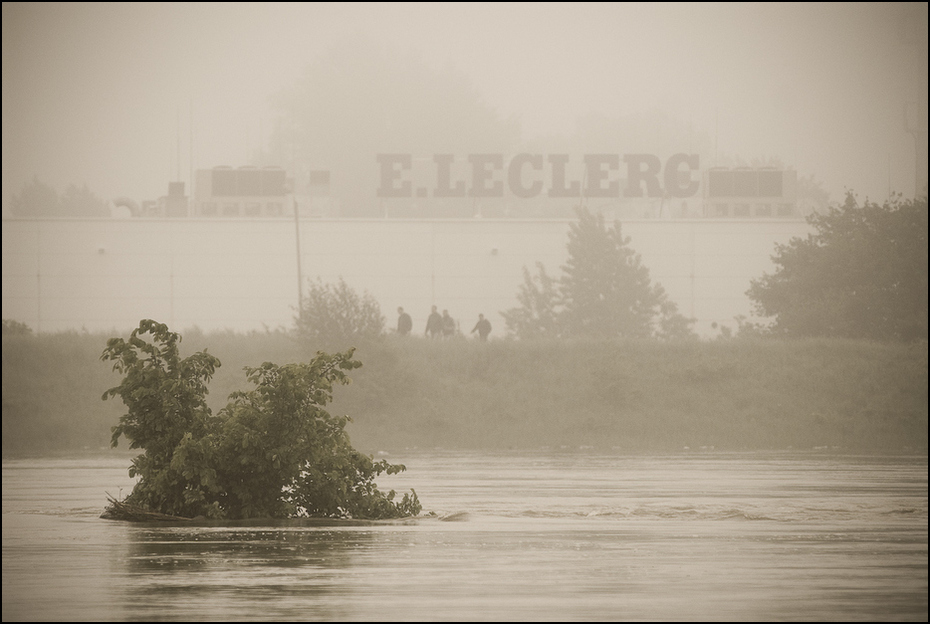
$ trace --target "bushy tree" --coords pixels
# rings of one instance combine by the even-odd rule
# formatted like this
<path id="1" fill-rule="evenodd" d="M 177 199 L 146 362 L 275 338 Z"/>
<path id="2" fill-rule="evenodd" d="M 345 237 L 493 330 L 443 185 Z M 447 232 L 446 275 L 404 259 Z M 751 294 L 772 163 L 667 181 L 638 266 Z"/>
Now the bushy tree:
<path id="1" fill-rule="evenodd" d="M 522 339 L 547 338 L 558 338 L 561 332 L 558 313 L 560 298 L 557 281 L 547 274 L 544 265 L 540 262 L 536 262 L 538 275 L 533 277 L 527 268 L 523 266 L 524 283 L 520 288 L 517 298 L 522 306 L 501 312 L 505 322 L 508 333 Z"/>
<path id="2" fill-rule="evenodd" d="M 651 283 L 648 268 L 643 265 L 640 257 L 629 245 L 630 237 L 623 237 L 619 222 L 607 227 L 602 215 L 594 215 L 584 208 L 576 208 L 577 221 L 571 223 L 567 246 L 569 257 L 562 269 L 563 275 L 557 282 L 547 275 L 543 266 L 538 264 L 539 275 L 536 280 L 524 269 L 525 282 L 518 296 L 521 307 L 502 312 L 509 333 L 519 338 L 554 336 L 596 339 L 626 337 L 680 338 L 693 336 L 691 329 L 693 322 L 678 313 L 676 304 L 669 300 L 661 285 Z"/>
<path id="3" fill-rule="evenodd" d="M 19 194 L 13 196 L 11 200 L 11 210 L 14 215 L 30 217 L 47 217 L 52 216 L 75 217 L 105 217 L 110 216 L 110 212 L 105 201 L 92 192 L 86 185 L 79 187 L 73 184 L 68 187 L 63 195 L 59 196 L 55 189 L 34 177 L 32 181 L 24 185 Z"/>
<path id="4" fill-rule="evenodd" d="M 319 346 L 344 348 L 359 341 L 368 341 L 383 335 L 386 320 L 381 313 L 379 303 L 367 292 L 361 296 L 340 277 L 337 284 L 327 284 L 318 279 L 310 282 L 310 286 L 303 300 L 301 309 L 296 321 L 298 336 L 304 343 Z"/>
<path id="5" fill-rule="evenodd" d="M 86 185 L 79 187 L 73 184 L 71 184 L 60 198 L 60 211 L 62 215 L 67 216 L 98 217 L 110 217 L 110 211 L 105 201 L 92 192 Z"/>
<path id="6" fill-rule="evenodd" d="M 777 245 L 773 259 L 777 271 L 752 281 L 747 294 L 754 304 L 754 315 L 773 319 L 768 329 L 770 334 L 796 337 L 819 336 L 908 341 L 927 338 L 928 293 L 927 198 L 903 201 L 899 196 L 880 205 L 866 200 L 861 207 L 853 194 L 849 192 L 843 205 L 826 213 L 809 215 L 808 222 L 817 230 L 805 239 L 795 238 L 786 244 Z"/>
<path id="7" fill-rule="evenodd" d="M 35 176 L 32 181 L 24 185 L 20 193 L 12 196 L 10 205 L 12 213 L 17 216 L 36 217 L 59 216 L 61 211 L 58 195 L 54 188 L 42 182 Z"/>
<path id="8" fill-rule="evenodd" d="M 3 336 L 12 335 L 22 336 L 27 335 L 32 335 L 32 329 L 24 323 L 10 319 L 2 319 L 2 332 Z"/>
<path id="9" fill-rule="evenodd" d="M 608 229 L 602 215 L 594 215 L 582 208 L 575 211 L 579 220 L 572 223 L 569 231 L 567 249 L 570 257 L 562 268 L 561 292 L 564 305 L 561 322 L 567 335 L 596 338 L 621 336 L 646 337 L 653 334 L 653 317 L 658 314 L 660 305 L 667 300 L 661 285 L 651 285 L 648 269 L 641 263 L 640 256 L 629 247 L 630 238 L 622 236 L 620 224 L 616 222 Z"/>
<path id="10" fill-rule="evenodd" d="M 332 399 L 333 386 L 350 382 L 345 373 L 362 365 L 352 358 L 353 350 L 334 354 L 320 353 L 311 361 L 280 366 L 269 362 L 245 370 L 255 389 L 233 393 L 227 406 L 214 417 L 206 404 L 207 383 L 221 362 L 204 351 L 181 360 L 177 349 L 181 336 L 153 320 L 143 320 L 127 342 L 120 338 L 110 339 L 100 359 L 115 361 L 114 369 L 126 375 L 120 385 L 105 392 L 103 399 L 120 396 L 129 409 L 113 430 L 112 445 L 125 435 L 133 448 L 144 448 L 144 453 L 133 460 L 129 475 L 141 477 L 125 502 L 154 512 L 190 517 L 236 518 L 312 516 L 325 517 L 388 518 L 416 515 L 421 508 L 415 492 L 394 503 L 395 492 L 381 493 L 373 481 L 381 472 L 391 474 L 404 470 L 404 466 L 375 461 L 352 448 L 345 430 L 348 417 L 332 417 L 324 408 Z"/>

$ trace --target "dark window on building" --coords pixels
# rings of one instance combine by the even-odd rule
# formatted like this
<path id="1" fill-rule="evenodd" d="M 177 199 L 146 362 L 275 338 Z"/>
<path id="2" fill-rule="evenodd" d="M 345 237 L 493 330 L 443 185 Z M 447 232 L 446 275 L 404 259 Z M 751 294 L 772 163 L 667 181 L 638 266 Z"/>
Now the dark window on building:
<path id="1" fill-rule="evenodd" d="M 743 197 L 754 197 L 758 195 L 758 185 L 757 172 L 753 170 L 738 170 L 733 172 L 733 195 Z"/>
<path id="2" fill-rule="evenodd" d="M 715 215 L 713 216 L 720 217 L 725 217 L 729 216 L 729 206 L 726 204 L 715 204 Z"/>
<path id="3" fill-rule="evenodd" d="M 778 204 L 777 212 L 777 216 L 782 217 L 788 217 L 794 215 L 794 208 L 793 204 L 787 203 Z"/>
<path id="4" fill-rule="evenodd" d="M 239 203 L 225 203 L 223 206 L 223 216 L 239 216 Z"/>
<path id="5" fill-rule="evenodd" d="M 235 196 L 237 193 L 237 180 L 236 171 L 231 169 L 214 169 L 212 172 L 212 196 Z"/>
<path id="6" fill-rule="evenodd" d="M 261 213 L 261 204 L 257 202 L 249 202 L 245 204 L 245 216 L 259 216 Z"/>
<path id="7" fill-rule="evenodd" d="M 278 216 L 282 216 L 283 212 L 283 204 L 279 202 L 269 202 L 267 206 L 267 212 L 268 216 L 272 216 L 276 217 Z"/>
<path id="8" fill-rule="evenodd" d="M 237 185 L 238 195 L 243 196 L 257 196 L 261 195 L 261 171 L 257 169 L 239 169 L 237 172 Z"/>
<path id="9" fill-rule="evenodd" d="M 738 217 L 750 217 L 750 205 L 747 203 L 738 203 L 734 204 L 733 211 L 733 216 Z"/>
<path id="10" fill-rule="evenodd" d="M 761 217 L 772 217 L 772 204 L 757 204 L 755 211 L 756 216 Z"/>
<path id="11" fill-rule="evenodd" d="M 217 206 L 216 202 L 201 202 L 201 215 L 208 216 L 212 216 L 216 215 L 217 211 Z"/>
<path id="12" fill-rule="evenodd" d="M 762 170 L 758 172 L 758 186 L 759 196 L 764 197 L 782 197 L 783 193 L 783 171 Z"/>

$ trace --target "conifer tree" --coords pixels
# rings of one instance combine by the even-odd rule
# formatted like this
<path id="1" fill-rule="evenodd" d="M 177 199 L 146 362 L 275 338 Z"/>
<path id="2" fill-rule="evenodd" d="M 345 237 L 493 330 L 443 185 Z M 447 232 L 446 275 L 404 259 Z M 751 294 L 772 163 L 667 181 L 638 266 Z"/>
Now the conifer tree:
<path id="1" fill-rule="evenodd" d="M 594 215 L 580 206 L 576 211 L 577 220 L 571 224 L 567 242 L 568 260 L 562 267 L 563 275 L 557 280 L 549 278 L 542 263 L 538 263 L 539 277 L 534 279 L 524 268 L 525 281 L 518 296 L 521 307 L 502 312 L 509 333 L 519 338 L 558 337 L 597 339 L 632 337 L 684 338 L 693 336 L 690 325 L 694 322 L 680 315 L 674 302 L 670 301 L 661 285 L 652 284 L 648 269 L 630 246 L 630 239 L 623 237 L 619 222 L 607 227 L 602 215 Z"/>

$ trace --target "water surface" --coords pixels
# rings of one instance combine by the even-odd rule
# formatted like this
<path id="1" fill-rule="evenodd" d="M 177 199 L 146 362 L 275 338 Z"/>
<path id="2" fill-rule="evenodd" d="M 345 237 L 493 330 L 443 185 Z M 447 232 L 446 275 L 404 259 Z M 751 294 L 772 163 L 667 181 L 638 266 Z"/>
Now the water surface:
<path id="1" fill-rule="evenodd" d="M 854 456 L 819 453 L 688 453 L 664 456 L 622 456 L 580 450 L 510 453 L 423 451 L 387 456 L 391 462 L 407 464 L 408 472 L 379 480 L 381 488 L 416 489 L 426 511 L 445 516 L 376 523 L 259 522 L 192 526 L 141 525 L 100 519 L 106 494 L 125 495 L 132 487 L 126 455 L 3 461 L 3 620 L 12 620 L 606 620 L 927 620 L 927 458 Z"/>

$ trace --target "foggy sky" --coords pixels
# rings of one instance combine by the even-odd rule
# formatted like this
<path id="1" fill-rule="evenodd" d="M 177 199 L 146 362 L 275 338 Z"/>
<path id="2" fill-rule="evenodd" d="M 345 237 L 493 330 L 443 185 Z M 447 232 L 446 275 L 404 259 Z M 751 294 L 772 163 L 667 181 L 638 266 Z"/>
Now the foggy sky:
<path id="1" fill-rule="evenodd" d="M 73 4 L 3 3 L 3 214 L 7 214 L 10 197 L 35 176 L 62 192 L 69 184 L 85 185 L 107 200 L 124 195 L 139 200 L 165 195 L 169 179 L 188 180 L 191 168 L 249 164 L 249 154 L 266 146 L 275 119 L 274 98 L 296 82 L 303 68 L 336 43 L 371 42 L 416 55 L 435 68 L 452 67 L 466 74 L 485 103 L 503 117 L 518 120 L 524 142 L 543 135 L 573 133 L 577 119 L 593 113 L 611 117 L 659 111 L 712 138 L 715 152 L 748 159 L 773 157 L 821 181 L 836 202 L 846 187 L 880 201 L 892 190 L 914 195 L 914 138 L 904 131 L 904 102 L 927 102 L 927 5 L 906 3 L 629 5 L 385 5 Z M 924 124 L 918 170 L 926 170 L 926 133 Z"/>

